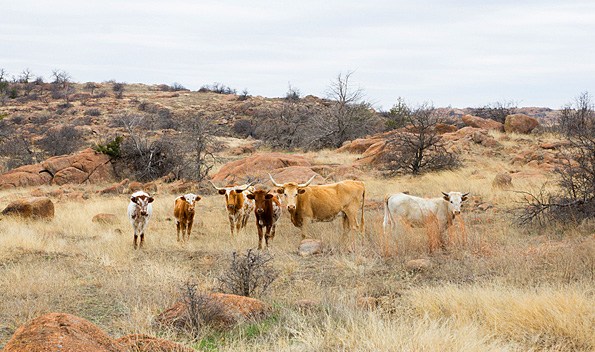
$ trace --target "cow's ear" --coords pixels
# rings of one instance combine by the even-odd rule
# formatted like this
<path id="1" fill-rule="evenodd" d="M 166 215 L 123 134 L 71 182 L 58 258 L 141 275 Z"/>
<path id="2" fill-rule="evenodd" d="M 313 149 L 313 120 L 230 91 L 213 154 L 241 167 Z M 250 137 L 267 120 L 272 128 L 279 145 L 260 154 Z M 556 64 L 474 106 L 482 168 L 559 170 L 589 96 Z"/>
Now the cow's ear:
<path id="1" fill-rule="evenodd" d="M 279 187 L 281 188 L 277 188 L 276 191 L 278 194 L 283 194 L 284 192 L 284 187 Z"/>
<path id="2" fill-rule="evenodd" d="M 130 198 L 130 200 L 134 203 L 138 204 L 137 199 L 137 198 L 133 196 L 133 197 Z"/>
<path id="3" fill-rule="evenodd" d="M 469 198 L 467 196 L 463 196 L 461 199 L 463 201 L 465 201 Z"/>
<path id="4" fill-rule="evenodd" d="M 298 188 L 298 194 L 303 194 L 307 191 L 306 190 L 305 188 Z"/>
<path id="5" fill-rule="evenodd" d="M 154 199 L 152 196 L 148 198 L 148 203 L 152 203 L 154 200 Z"/>
<path id="6" fill-rule="evenodd" d="M 265 199 L 271 199 L 275 196 L 273 194 L 269 193 L 268 192 L 265 196 Z"/>
<path id="7" fill-rule="evenodd" d="M 250 193 L 246 195 L 247 198 L 251 200 L 254 200 L 255 198 L 254 194 Z"/>
<path id="8" fill-rule="evenodd" d="M 201 197 L 198 195 L 195 196 L 195 201 L 197 202 L 201 200 Z"/>
<path id="9" fill-rule="evenodd" d="M 449 201 L 450 201 L 450 199 L 448 195 L 444 195 L 443 198 L 444 200 Z"/>
<path id="10" fill-rule="evenodd" d="M 220 189 L 219 191 L 218 189 L 218 194 L 220 195 L 224 195 L 226 194 L 226 190 L 224 189 Z"/>

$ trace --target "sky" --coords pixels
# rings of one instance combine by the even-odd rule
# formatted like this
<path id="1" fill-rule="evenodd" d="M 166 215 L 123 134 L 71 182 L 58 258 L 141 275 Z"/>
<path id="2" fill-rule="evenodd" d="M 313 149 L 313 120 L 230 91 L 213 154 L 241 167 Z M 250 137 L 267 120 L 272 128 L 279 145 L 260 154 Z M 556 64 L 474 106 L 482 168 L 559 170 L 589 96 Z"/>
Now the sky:
<path id="1" fill-rule="evenodd" d="M 513 102 L 520 106 L 560 108 L 585 91 L 595 94 L 595 0 L 539 0 L 491 1 L 481 0 L 353 1 L 349 0 L 313 1 L 258 0 L 254 1 L 160 1 L 0 0 L 3 4 L 0 25 L 0 68 L 17 77 L 25 68 L 49 82 L 53 70 L 64 70 L 77 82 L 102 82 L 110 80 L 127 83 L 168 84 L 178 83 L 193 91 L 216 82 L 250 94 L 271 97 L 284 97 L 290 85 L 303 95 L 327 96 L 329 87 L 339 74 L 352 73 L 350 82 L 365 93 L 365 97 L 376 109 L 387 110 L 401 97 L 410 104 L 429 103 L 436 107 L 477 107 L 496 102 Z"/>

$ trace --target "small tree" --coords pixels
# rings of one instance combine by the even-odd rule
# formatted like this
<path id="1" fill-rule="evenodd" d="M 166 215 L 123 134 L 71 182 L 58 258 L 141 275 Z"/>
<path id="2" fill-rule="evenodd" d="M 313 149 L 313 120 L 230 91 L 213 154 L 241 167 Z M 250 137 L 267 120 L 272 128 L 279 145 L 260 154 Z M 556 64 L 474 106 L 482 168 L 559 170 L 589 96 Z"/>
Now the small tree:
<path id="1" fill-rule="evenodd" d="M 244 255 L 233 251 L 230 267 L 218 278 L 220 290 L 225 293 L 229 293 L 249 297 L 258 297 L 264 295 L 272 283 L 278 276 L 278 271 L 272 267 L 273 255 L 267 252 L 255 251 L 249 248 Z"/>
<path id="2" fill-rule="evenodd" d="M 386 120 L 385 125 L 387 130 L 392 130 L 404 127 L 408 117 L 411 113 L 410 109 L 405 102 L 403 98 L 399 97 L 396 104 L 392 107 L 386 115 L 385 114 Z"/>
<path id="3" fill-rule="evenodd" d="M 440 117 L 435 114 L 434 108 L 423 103 L 422 105 L 414 109 L 407 108 L 410 112 L 403 118 L 406 125 L 406 131 L 396 133 L 388 140 L 384 149 L 384 156 L 382 162 L 382 167 L 389 176 L 400 174 L 419 174 L 430 171 L 455 168 L 459 162 L 455 154 L 448 151 L 443 144 L 442 139 L 435 128 L 436 124 L 443 121 Z"/>
<path id="4" fill-rule="evenodd" d="M 191 154 L 192 161 L 189 162 L 190 176 L 195 180 L 199 182 L 206 178 L 208 174 L 213 167 L 215 162 L 215 157 L 213 153 L 215 144 L 214 135 L 217 128 L 203 115 L 196 115 L 188 119 L 187 127 L 186 129 L 192 149 Z"/>
<path id="5" fill-rule="evenodd" d="M 81 132 L 73 126 L 66 125 L 60 127 L 48 129 L 41 138 L 35 143 L 50 156 L 55 156 L 71 154 L 79 149 L 81 145 Z"/>
<path id="6" fill-rule="evenodd" d="M 496 102 L 487 104 L 481 107 L 473 108 L 471 110 L 471 114 L 479 117 L 491 119 L 501 123 L 505 123 L 506 117 L 509 115 L 516 113 L 517 107 L 517 103 L 513 101 L 504 101 L 502 102 Z"/>

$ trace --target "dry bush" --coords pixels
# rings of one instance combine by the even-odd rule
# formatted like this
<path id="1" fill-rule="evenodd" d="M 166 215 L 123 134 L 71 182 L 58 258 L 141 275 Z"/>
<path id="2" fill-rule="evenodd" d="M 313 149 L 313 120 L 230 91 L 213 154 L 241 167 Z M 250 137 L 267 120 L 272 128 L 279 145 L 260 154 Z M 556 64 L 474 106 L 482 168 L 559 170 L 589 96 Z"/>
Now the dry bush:
<path id="1" fill-rule="evenodd" d="M 205 328 L 213 327 L 217 328 L 216 324 L 220 322 L 225 313 L 223 303 L 217 298 L 210 295 L 205 291 L 201 289 L 199 283 L 192 279 L 187 279 L 180 289 L 182 299 L 186 307 L 189 317 L 188 321 L 190 326 L 185 327 L 194 337 L 198 337 Z"/>
<path id="2" fill-rule="evenodd" d="M 278 276 L 278 272 L 272 267 L 273 255 L 267 252 L 257 251 L 250 248 L 246 250 L 245 254 L 241 254 L 237 252 L 233 252 L 229 268 L 218 277 L 219 287 L 221 292 L 234 294 L 249 297 L 259 297 L 265 294 L 273 282 Z"/>

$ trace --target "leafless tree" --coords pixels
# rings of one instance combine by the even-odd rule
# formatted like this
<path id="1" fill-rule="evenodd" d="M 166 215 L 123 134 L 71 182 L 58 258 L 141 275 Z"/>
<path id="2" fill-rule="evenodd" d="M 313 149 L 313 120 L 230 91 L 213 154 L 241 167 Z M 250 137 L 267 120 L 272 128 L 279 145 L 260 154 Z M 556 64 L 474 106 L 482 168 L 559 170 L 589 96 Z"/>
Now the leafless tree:
<path id="1" fill-rule="evenodd" d="M 272 283 L 278 276 L 278 271 L 272 267 L 273 255 L 267 252 L 257 251 L 248 248 L 244 254 L 233 252 L 231 262 L 229 268 L 218 277 L 219 285 L 219 289 L 223 292 L 249 297 L 258 297 L 264 295 Z"/>
<path id="2" fill-rule="evenodd" d="M 405 117 L 405 123 L 406 127 L 404 131 L 400 131 L 389 138 L 384 149 L 385 153 L 382 162 L 382 167 L 385 171 L 387 175 L 406 174 L 420 174 L 429 171 L 454 168 L 460 164 L 456 155 L 446 150 L 441 137 L 435 129 L 436 124 L 442 122 L 441 117 L 436 115 L 434 108 L 425 103 L 414 109 L 408 109 L 409 113 Z"/>
<path id="3" fill-rule="evenodd" d="M 185 130 L 188 136 L 186 140 L 193 149 L 190 151 L 192 160 L 188 164 L 189 171 L 188 173 L 191 178 L 199 182 L 206 178 L 213 167 L 216 161 L 214 153 L 215 145 L 214 135 L 216 134 L 216 127 L 208 118 L 201 114 L 189 117 Z"/>
<path id="4" fill-rule="evenodd" d="M 43 150 L 44 150 L 47 155 L 52 156 L 66 155 L 77 151 L 80 147 L 82 142 L 81 138 L 82 133 L 73 126 L 67 125 L 48 129 L 40 139 L 35 144 Z"/>
<path id="5" fill-rule="evenodd" d="M 479 107 L 471 109 L 471 114 L 479 117 L 491 119 L 501 123 L 505 123 L 506 117 L 509 115 L 516 113 L 518 103 L 514 101 L 503 101 L 499 102 L 490 103 L 486 105 Z"/>

